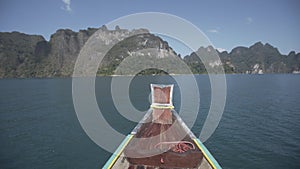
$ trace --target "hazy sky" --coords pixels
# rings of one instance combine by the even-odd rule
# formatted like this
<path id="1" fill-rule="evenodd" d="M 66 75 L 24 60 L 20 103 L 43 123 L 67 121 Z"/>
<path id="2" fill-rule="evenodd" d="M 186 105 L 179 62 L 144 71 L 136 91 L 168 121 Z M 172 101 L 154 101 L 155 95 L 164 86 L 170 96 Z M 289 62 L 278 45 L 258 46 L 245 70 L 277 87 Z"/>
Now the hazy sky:
<path id="1" fill-rule="evenodd" d="M 160 0 L 108 0 L 104 1 L 98 0 L 28 0 L 24 1 L 18 0 L 0 0 L 0 31 L 5 32 L 18 31 L 30 34 L 38 34 L 42 35 L 48 40 L 53 33 L 58 29 L 63 28 L 68 28 L 76 31 L 90 27 L 98 27 L 122 16 L 139 12 L 160 12 L 173 14 L 190 21 L 206 34 L 216 48 L 222 48 L 228 51 L 237 46 L 249 46 L 258 41 L 265 43 L 269 43 L 278 48 L 281 53 L 286 54 L 292 50 L 300 53 L 300 1 L 296 0 L 223 0 L 192 1 Z"/>

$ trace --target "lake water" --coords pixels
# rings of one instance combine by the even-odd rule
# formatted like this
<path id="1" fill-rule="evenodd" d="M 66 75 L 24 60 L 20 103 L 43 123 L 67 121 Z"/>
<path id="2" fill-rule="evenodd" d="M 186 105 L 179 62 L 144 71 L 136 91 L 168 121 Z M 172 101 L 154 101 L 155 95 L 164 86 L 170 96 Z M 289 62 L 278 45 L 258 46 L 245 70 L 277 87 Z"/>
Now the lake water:
<path id="1" fill-rule="evenodd" d="M 72 95 L 72 78 L 56 78 L 52 79 L 0 79 L 0 168 L 7 169 L 36 169 L 70 168 L 74 169 L 93 168 L 101 168 L 111 154 L 95 144 L 85 133 L 78 120 L 73 106 Z M 296 169 L 300 167 L 300 75 L 227 75 L 227 97 L 225 111 L 217 129 L 210 139 L 204 143 L 224 169 L 241 169 L 266 168 L 279 169 L 283 168 Z M 135 127 L 136 123 L 129 121 L 118 114 L 111 98 L 110 89 L 111 77 L 99 77 L 96 82 L 96 94 L 99 106 L 104 115 L 111 125 L 120 133 L 127 134 Z M 139 76 L 134 78 L 130 86 L 129 96 L 132 103 L 138 110 L 145 111 L 149 108 L 149 83 L 171 83 L 175 80 L 167 76 Z M 195 134 L 199 134 L 210 105 L 210 84 L 206 75 L 196 75 L 201 97 L 201 105 L 196 122 L 192 129 Z M 180 89 L 175 85 L 174 103 L 177 110 L 180 104 Z"/>

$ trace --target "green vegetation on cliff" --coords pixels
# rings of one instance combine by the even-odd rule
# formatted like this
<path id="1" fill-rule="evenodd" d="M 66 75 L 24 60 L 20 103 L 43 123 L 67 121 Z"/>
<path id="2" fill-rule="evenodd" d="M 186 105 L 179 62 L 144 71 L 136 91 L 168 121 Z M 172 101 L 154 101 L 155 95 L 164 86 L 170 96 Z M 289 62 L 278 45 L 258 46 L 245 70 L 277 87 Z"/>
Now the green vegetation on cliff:
<path id="1" fill-rule="evenodd" d="M 264 44 L 258 42 L 248 48 L 246 47 L 236 47 L 229 53 L 225 51 L 220 53 L 211 47 L 200 47 L 199 50 L 194 52 L 189 55 L 182 58 L 174 52 L 172 48 L 164 41 L 159 37 L 152 34 L 147 30 L 143 29 L 139 29 L 131 31 L 117 27 L 116 30 L 109 30 L 104 26 L 98 29 L 94 28 L 90 28 L 77 32 L 67 29 L 61 29 L 56 31 L 47 42 L 42 36 L 36 35 L 28 35 L 17 32 L 6 32 L 0 33 L 0 78 L 16 78 L 39 77 L 68 77 L 72 75 L 76 59 L 81 49 L 90 36 L 98 30 L 106 34 L 113 34 L 120 37 L 130 34 L 134 31 L 138 33 L 123 40 L 114 46 L 106 55 L 100 65 L 97 75 L 110 75 L 117 74 L 124 75 L 138 72 L 132 72 L 132 68 L 137 67 L 143 69 L 137 74 L 163 74 L 167 72 L 172 74 L 181 73 L 186 73 L 178 70 L 184 69 L 184 65 L 176 64 L 180 62 L 187 64 L 192 73 L 206 73 L 207 68 L 211 67 L 218 68 L 223 67 L 226 73 L 296 73 L 300 71 L 300 53 L 296 53 L 292 51 L 287 55 L 283 55 L 275 48 L 269 44 Z M 140 56 L 140 58 L 130 62 L 130 66 L 122 67 L 122 71 L 116 72 L 116 70 L 119 66 L 128 56 Z M 208 60 L 206 64 L 201 61 L 198 56 L 208 58 L 212 55 L 217 55 L 220 57 L 221 61 L 215 60 Z M 164 70 L 162 67 L 156 68 L 145 68 L 141 67 L 142 60 L 149 65 L 154 64 L 161 65 L 165 65 Z M 175 63 L 177 67 L 177 71 L 173 68 Z"/>

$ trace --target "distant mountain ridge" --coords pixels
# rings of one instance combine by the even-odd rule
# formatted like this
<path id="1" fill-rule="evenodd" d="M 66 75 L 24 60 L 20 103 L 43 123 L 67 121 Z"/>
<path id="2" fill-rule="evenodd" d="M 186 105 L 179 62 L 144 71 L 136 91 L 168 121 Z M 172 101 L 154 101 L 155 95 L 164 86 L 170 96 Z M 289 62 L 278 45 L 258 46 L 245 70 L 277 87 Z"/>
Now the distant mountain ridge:
<path id="1" fill-rule="evenodd" d="M 274 47 L 267 43 L 263 44 L 260 42 L 258 42 L 248 48 L 244 47 L 237 47 L 233 49 L 230 53 L 224 52 L 219 54 L 220 57 L 226 65 L 232 65 L 234 73 L 250 73 L 254 74 L 261 73 L 295 73 L 299 72 L 300 64 L 300 53 L 296 54 L 296 53 L 292 51 L 287 55 L 283 55 L 279 52 L 277 48 Z"/>
<path id="2" fill-rule="evenodd" d="M 181 59 L 172 48 L 168 44 L 159 37 L 152 34 L 146 29 L 138 29 L 130 31 L 125 29 L 121 29 L 117 26 L 114 30 L 108 30 L 104 25 L 100 28 L 90 28 L 77 32 L 67 29 L 58 29 L 47 42 L 41 35 L 29 35 L 17 32 L 4 32 L 0 33 L 0 78 L 18 78 L 41 77 L 68 77 L 72 76 L 74 65 L 78 55 L 81 49 L 90 36 L 98 30 L 108 34 L 113 34 L 118 37 L 122 37 L 129 35 L 133 35 L 113 47 L 106 55 L 97 73 L 99 75 L 111 75 L 115 73 L 115 69 L 125 58 L 142 49 L 153 48 L 159 50 L 161 54 L 165 53 L 167 57 L 158 56 L 162 59 L 172 59 L 169 55 L 174 56 L 178 56 L 173 59 Z M 248 48 L 246 47 L 237 47 L 228 53 L 227 51 L 221 52 L 217 51 L 221 59 L 221 62 L 213 61 L 207 65 L 214 67 L 224 67 L 226 73 L 250 73 L 254 74 L 269 73 L 300 73 L 300 53 L 291 52 L 287 55 L 283 55 L 275 48 L 269 44 L 264 44 L 258 42 Z M 207 73 L 204 65 L 195 54 L 208 56 L 212 54 L 212 51 L 217 52 L 210 46 L 208 47 L 200 47 L 198 51 L 192 53 L 182 59 L 190 68 L 193 73 Z M 143 71 L 144 74 L 162 73 L 159 71 L 155 70 Z M 153 57 L 150 53 L 148 57 Z"/>
<path id="3" fill-rule="evenodd" d="M 224 51 L 222 52 L 217 51 L 218 54 L 221 60 L 221 63 L 213 63 L 216 65 L 224 67 L 226 73 L 252 74 L 277 73 L 299 73 L 300 67 L 300 53 L 297 54 L 293 51 L 287 55 L 283 55 L 274 47 L 267 43 L 263 44 L 260 42 L 258 42 L 253 45 L 249 47 L 242 47 L 242 46 L 234 48 L 231 52 Z M 184 57 L 184 61 L 188 64 L 191 69 L 193 73 L 206 73 L 205 67 L 198 57 L 202 55 L 207 56 L 214 54 L 213 52 L 215 51 L 213 47 L 210 46 L 205 48 L 201 47 L 195 52 L 190 55 Z"/>

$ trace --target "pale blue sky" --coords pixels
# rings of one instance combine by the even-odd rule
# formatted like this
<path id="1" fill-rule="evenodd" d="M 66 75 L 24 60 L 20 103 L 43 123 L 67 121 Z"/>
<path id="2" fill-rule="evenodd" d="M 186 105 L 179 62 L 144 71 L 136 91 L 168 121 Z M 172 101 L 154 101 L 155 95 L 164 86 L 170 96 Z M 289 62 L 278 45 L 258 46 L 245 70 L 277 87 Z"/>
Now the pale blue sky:
<path id="1" fill-rule="evenodd" d="M 187 1 L 165 0 L 112 0 L 108 1 L 94 0 L 28 0 L 24 1 L 18 0 L 0 0 L 0 31 L 5 32 L 18 31 L 30 34 L 38 34 L 43 35 L 47 40 L 57 29 L 64 28 L 69 28 L 76 31 L 90 27 L 98 27 L 122 16 L 139 12 L 160 12 L 173 14 L 183 18 L 191 22 L 205 33 L 215 47 L 225 49 L 228 51 L 237 46 L 249 46 L 258 41 L 265 43 L 269 43 L 278 48 L 281 53 L 286 54 L 292 50 L 300 53 L 300 1 L 296 0 L 227 0 Z M 179 53 L 182 50 L 178 49 Z"/>

